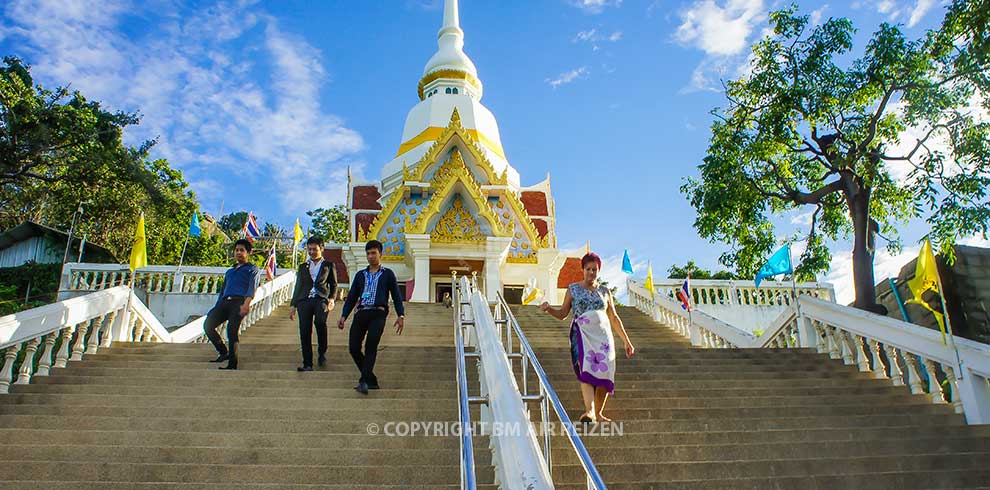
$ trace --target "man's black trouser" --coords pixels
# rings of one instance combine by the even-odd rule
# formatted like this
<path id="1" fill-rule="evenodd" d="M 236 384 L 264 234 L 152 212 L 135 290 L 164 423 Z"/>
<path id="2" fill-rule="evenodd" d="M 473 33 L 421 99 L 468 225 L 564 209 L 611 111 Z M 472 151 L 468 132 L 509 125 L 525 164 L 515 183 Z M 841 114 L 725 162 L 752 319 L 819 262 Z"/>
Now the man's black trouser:
<path id="1" fill-rule="evenodd" d="M 225 355 L 229 353 L 232 357 L 236 357 L 237 345 L 239 341 L 239 327 L 243 318 L 240 313 L 240 309 L 244 301 L 244 297 L 227 297 L 221 299 L 207 314 L 204 324 L 204 332 L 219 354 Z M 228 346 L 225 346 L 216 330 L 225 320 L 227 324 L 227 336 Z"/>
<path id="2" fill-rule="evenodd" d="M 300 301 L 297 305 L 297 313 L 299 317 L 299 329 L 301 348 L 304 367 L 313 367 L 312 337 L 314 324 L 315 326 L 318 344 L 318 356 L 324 356 L 328 348 L 328 338 L 327 317 L 328 313 L 326 309 L 327 301 L 319 296 Z"/>
<path id="3" fill-rule="evenodd" d="M 360 380 L 369 385 L 377 385 L 378 381 L 373 371 L 376 360 L 378 346 L 384 330 L 387 315 L 387 311 L 376 309 L 363 309 L 355 313 L 349 335 L 349 351 L 361 374 Z M 362 341 L 364 345 L 364 351 L 362 354 Z"/>

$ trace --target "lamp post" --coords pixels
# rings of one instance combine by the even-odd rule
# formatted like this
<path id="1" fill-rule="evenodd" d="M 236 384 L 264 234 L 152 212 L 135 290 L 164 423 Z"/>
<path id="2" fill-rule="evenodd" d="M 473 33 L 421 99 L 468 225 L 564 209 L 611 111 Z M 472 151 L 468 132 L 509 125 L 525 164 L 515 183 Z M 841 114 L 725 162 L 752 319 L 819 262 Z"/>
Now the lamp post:
<path id="1" fill-rule="evenodd" d="M 63 264 L 67 263 L 74 233 L 74 229 L 82 215 L 84 211 L 83 206 L 85 204 L 91 204 L 90 200 L 79 201 L 79 203 L 76 211 L 73 215 L 73 217 L 69 232 L 68 239 L 63 258 Z"/>

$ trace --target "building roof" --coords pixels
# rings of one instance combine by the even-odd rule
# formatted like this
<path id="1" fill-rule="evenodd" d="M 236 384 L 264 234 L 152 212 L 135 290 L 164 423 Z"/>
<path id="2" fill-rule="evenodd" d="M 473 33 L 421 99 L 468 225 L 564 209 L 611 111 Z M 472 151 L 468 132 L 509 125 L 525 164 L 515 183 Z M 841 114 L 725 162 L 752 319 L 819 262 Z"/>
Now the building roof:
<path id="1" fill-rule="evenodd" d="M 580 258 L 568 257 L 565 262 L 558 275 L 557 284 L 557 288 L 566 288 L 573 283 L 582 281 L 584 277 Z"/>
<path id="2" fill-rule="evenodd" d="M 17 243 L 36 237 L 48 237 L 60 241 L 68 241 L 68 233 L 31 221 L 26 221 L 21 224 L 0 233 L 0 250 L 8 248 Z M 115 258 L 114 254 L 104 247 L 89 241 L 86 241 L 85 246 L 87 253 L 93 253 L 104 254 L 109 258 Z M 73 248 L 78 248 L 82 238 L 78 236 L 73 236 Z"/>
<path id="3" fill-rule="evenodd" d="M 521 194 L 521 199 L 529 216 L 549 216 L 549 208 L 546 193 L 537 191 L 523 191 Z"/>
<path id="4" fill-rule="evenodd" d="M 342 249 L 338 247 L 329 247 L 324 250 L 323 256 L 325 260 L 327 260 L 334 264 L 334 268 L 336 273 L 336 280 L 338 284 L 345 285 L 349 284 L 350 281 L 349 274 L 345 261 L 343 259 Z"/>
<path id="5" fill-rule="evenodd" d="M 360 185 L 353 187 L 351 209 L 360 210 L 380 210 L 382 205 L 378 202 L 381 197 L 378 187 L 375 185 Z"/>

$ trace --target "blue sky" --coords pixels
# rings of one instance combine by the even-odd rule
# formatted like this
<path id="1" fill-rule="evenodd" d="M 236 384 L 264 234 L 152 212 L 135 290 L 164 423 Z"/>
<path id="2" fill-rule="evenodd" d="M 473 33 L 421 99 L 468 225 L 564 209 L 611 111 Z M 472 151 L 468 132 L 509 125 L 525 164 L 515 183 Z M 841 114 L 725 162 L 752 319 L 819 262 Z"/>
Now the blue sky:
<path id="1" fill-rule="evenodd" d="M 418 101 L 415 89 L 425 63 L 435 50 L 442 0 L 211 1 L 185 2 L 166 0 L 9 0 L 0 9 L 0 52 L 28 60 L 38 81 L 47 86 L 66 83 L 113 109 L 141 111 L 144 121 L 125 135 L 130 142 L 158 137 L 155 153 L 183 170 L 207 213 L 253 210 L 263 220 L 289 226 L 309 208 L 343 202 L 348 165 L 354 174 L 375 180 L 396 151 L 407 111 Z M 526 185 L 538 182 L 551 172 L 561 247 L 578 247 L 588 240 L 615 267 L 606 267 L 607 276 L 617 278 L 618 259 L 626 247 L 640 266 L 650 259 L 658 276 L 672 264 L 692 260 L 711 268 L 726 245 L 705 243 L 693 230 L 694 212 L 678 189 L 686 176 L 693 175 L 706 150 L 711 109 L 724 104 L 718 81 L 741 73 L 750 45 L 764 33 L 768 12 L 784 4 L 770 0 L 461 0 L 461 21 L 466 37 L 465 51 L 474 60 L 486 89 L 483 102 L 498 117 L 504 149 Z M 797 4 L 815 20 L 836 16 L 849 16 L 865 37 L 882 21 L 900 22 L 913 38 L 940 21 L 945 9 L 937 0 L 856 0 L 832 3 L 802 1 Z M 878 279 L 897 269 L 918 247 L 910 247 L 925 230 L 916 223 L 905 228 L 906 254 L 878 257 Z M 836 257 L 829 279 L 843 285 L 849 281 L 849 242 L 834 245 Z M 801 229 L 801 218 L 781 216 L 781 235 Z"/>

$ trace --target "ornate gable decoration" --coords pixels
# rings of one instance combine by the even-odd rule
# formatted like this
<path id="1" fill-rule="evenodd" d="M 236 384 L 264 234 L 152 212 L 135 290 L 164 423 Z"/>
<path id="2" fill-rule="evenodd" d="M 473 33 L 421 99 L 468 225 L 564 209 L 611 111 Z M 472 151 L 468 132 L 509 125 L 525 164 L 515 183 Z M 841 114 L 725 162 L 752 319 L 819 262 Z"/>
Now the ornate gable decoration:
<path id="1" fill-rule="evenodd" d="M 438 221 L 430 235 L 433 242 L 440 243 L 479 243 L 484 242 L 486 238 L 482 232 L 479 225 L 464 206 L 460 198 L 455 198 L 451 205 Z"/>
<path id="2" fill-rule="evenodd" d="M 511 229 L 505 228 L 488 202 L 480 186 L 466 165 L 457 148 L 455 146 L 448 161 L 441 166 L 435 173 L 431 182 L 431 188 L 433 195 L 414 223 L 406 227 L 406 233 L 424 234 L 430 219 L 439 214 L 442 205 L 446 197 L 452 193 L 455 185 L 461 183 L 470 197 L 478 205 L 478 214 L 486 219 L 491 224 L 493 236 L 511 236 Z"/>
<path id="3" fill-rule="evenodd" d="M 419 161 L 410 168 L 404 168 L 404 181 L 422 182 L 428 169 L 437 162 L 441 152 L 451 137 L 457 134 L 465 144 L 464 148 L 471 156 L 485 175 L 491 185 L 507 185 L 507 171 L 503 171 L 501 175 L 497 174 L 484 152 L 468 131 L 463 128 L 458 110 L 454 108 L 451 117 L 450 122 L 443 132 Z"/>

